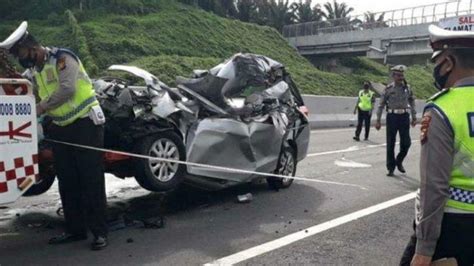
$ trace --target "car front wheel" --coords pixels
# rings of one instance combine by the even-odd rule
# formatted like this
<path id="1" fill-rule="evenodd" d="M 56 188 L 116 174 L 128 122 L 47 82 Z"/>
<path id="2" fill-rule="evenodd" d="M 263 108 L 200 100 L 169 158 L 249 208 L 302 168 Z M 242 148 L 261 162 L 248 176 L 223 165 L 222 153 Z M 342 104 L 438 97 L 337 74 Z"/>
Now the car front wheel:
<path id="1" fill-rule="evenodd" d="M 176 188 L 184 179 L 186 172 L 186 166 L 182 164 L 157 160 L 141 159 L 137 159 L 135 163 L 136 175 L 135 177 L 138 183 L 144 188 L 151 191 L 158 192 L 168 191 Z M 162 132 L 145 138 L 137 144 L 137 152 L 148 156 L 173 160 L 178 161 L 186 161 L 186 154 L 184 145 L 181 139 L 176 133 L 169 131 L 167 132 Z"/>
<path id="2" fill-rule="evenodd" d="M 274 172 L 275 174 L 287 176 L 291 176 L 291 177 L 295 176 L 297 163 L 295 153 L 293 148 L 289 147 L 283 147 L 280 156 L 277 166 L 277 168 Z M 268 186 L 272 189 L 279 189 L 288 188 L 293 182 L 293 178 L 269 177 L 267 180 Z"/>

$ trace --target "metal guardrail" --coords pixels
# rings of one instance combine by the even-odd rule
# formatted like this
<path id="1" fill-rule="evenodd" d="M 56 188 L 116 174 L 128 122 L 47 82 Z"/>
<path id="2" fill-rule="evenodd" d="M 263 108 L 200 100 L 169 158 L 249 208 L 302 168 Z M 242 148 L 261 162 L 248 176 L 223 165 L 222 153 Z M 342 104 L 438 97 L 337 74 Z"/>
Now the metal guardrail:
<path id="1" fill-rule="evenodd" d="M 440 3 L 393 10 L 383 12 L 369 13 L 376 20 L 382 16 L 384 18 L 380 21 L 367 21 L 365 14 L 339 19 L 309 22 L 289 25 L 284 26 L 283 31 L 283 36 L 288 38 L 292 37 L 316 35 L 339 32 L 356 31 L 372 29 L 376 28 L 393 27 L 431 23 L 435 23 L 442 19 L 462 15 L 467 15 L 472 13 L 473 4 L 473 0 L 466 1 L 461 0 Z"/>

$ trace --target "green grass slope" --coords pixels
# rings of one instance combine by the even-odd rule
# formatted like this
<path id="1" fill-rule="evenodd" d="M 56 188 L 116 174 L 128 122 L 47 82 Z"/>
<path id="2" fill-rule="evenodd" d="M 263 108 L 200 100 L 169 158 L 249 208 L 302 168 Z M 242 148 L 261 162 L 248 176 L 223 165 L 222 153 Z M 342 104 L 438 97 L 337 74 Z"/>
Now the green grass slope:
<path id="1" fill-rule="evenodd" d="M 354 69 L 353 74 L 338 74 L 321 71 L 317 69 L 295 51 L 279 33 L 272 28 L 226 19 L 198 9 L 166 0 L 162 0 L 158 6 L 158 12 L 140 16 L 110 14 L 103 11 L 85 13 L 78 10 L 61 15 L 53 14 L 42 20 L 29 20 L 30 30 L 42 43 L 52 46 L 69 47 L 78 53 L 92 76 L 99 76 L 110 64 L 130 64 L 145 68 L 156 75 L 165 82 L 173 85 L 175 75 L 187 75 L 195 68 L 208 69 L 236 52 L 250 52 L 266 55 L 286 65 L 296 82 L 304 93 L 328 95 L 355 96 L 364 80 L 387 82 L 388 78 L 386 67 L 365 58 L 357 58 L 341 61 L 344 65 Z M 434 92 L 431 83 L 430 69 L 420 66 L 415 66 L 410 68 L 407 74 L 408 81 L 413 87 L 418 98 L 426 98 Z M 0 25 L 0 39 L 4 38 L 18 25 L 19 21 L 3 21 Z"/>

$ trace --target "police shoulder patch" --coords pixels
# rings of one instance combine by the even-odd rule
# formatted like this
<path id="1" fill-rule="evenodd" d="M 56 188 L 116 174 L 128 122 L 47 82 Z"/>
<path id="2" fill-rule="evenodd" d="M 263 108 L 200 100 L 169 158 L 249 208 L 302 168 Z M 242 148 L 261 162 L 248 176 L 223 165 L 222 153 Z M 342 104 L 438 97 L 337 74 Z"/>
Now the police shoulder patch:
<path id="1" fill-rule="evenodd" d="M 420 136 L 420 141 L 422 145 L 426 143 L 428 140 L 428 132 L 432 117 L 430 111 L 426 111 L 428 112 L 425 112 L 421 121 Z"/>
<path id="2" fill-rule="evenodd" d="M 448 89 L 444 89 L 435 94 L 428 99 L 428 102 L 431 102 L 437 99 L 446 94 L 450 91 L 449 87 Z"/>
<path id="3" fill-rule="evenodd" d="M 66 59 L 65 57 L 61 57 L 57 59 L 57 67 L 59 71 L 61 71 L 65 69 L 66 67 Z"/>

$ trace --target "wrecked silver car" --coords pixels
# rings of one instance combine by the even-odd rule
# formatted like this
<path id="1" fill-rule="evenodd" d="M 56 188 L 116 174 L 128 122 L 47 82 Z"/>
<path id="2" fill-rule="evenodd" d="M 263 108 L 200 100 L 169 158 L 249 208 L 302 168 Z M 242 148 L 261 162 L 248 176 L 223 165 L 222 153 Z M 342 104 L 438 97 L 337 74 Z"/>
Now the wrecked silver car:
<path id="1" fill-rule="evenodd" d="M 94 85 L 100 103 L 106 117 L 105 132 L 105 145 L 107 149 L 199 164 L 201 166 L 147 159 L 109 152 L 104 153 L 104 170 L 121 178 L 133 176 L 142 187 L 151 191 L 170 191 L 185 182 L 204 189 L 213 190 L 253 181 L 262 178 L 258 173 L 272 173 L 288 176 L 295 176 L 297 162 L 306 157 L 310 133 L 307 117 L 307 110 L 297 88 L 282 64 L 264 56 L 249 54 L 238 54 L 208 71 L 195 71 L 192 78 L 177 77 L 177 88 L 170 88 L 149 72 L 136 67 L 117 65 L 111 66 L 109 70 L 129 74 L 125 79 L 122 75 L 95 80 Z M 287 178 L 267 177 L 269 187 L 276 189 L 289 187 L 294 179 Z M 44 149 L 40 153 L 40 165 L 52 165 L 53 156 Z M 254 172 L 250 174 L 225 171 L 211 166 L 224 167 Z M 47 167 L 52 170 L 46 174 L 54 179 L 54 169 Z"/>
<path id="2" fill-rule="evenodd" d="M 283 65 L 267 57 L 253 54 L 236 54 L 225 62 L 207 71 L 195 70 L 192 78 L 177 77 L 178 90 L 182 101 L 193 113 L 184 113 L 181 119 L 181 129 L 185 137 L 186 157 L 190 162 L 227 167 L 257 172 L 274 173 L 282 175 L 295 176 L 297 162 L 305 158 L 307 153 L 310 133 L 307 116 L 307 110 L 298 89 Z M 187 166 L 188 182 L 207 188 L 219 188 L 250 181 L 259 178 L 258 174 L 234 173 L 203 167 Z M 266 178 L 269 186 L 276 189 L 289 187 L 294 179 Z"/>

